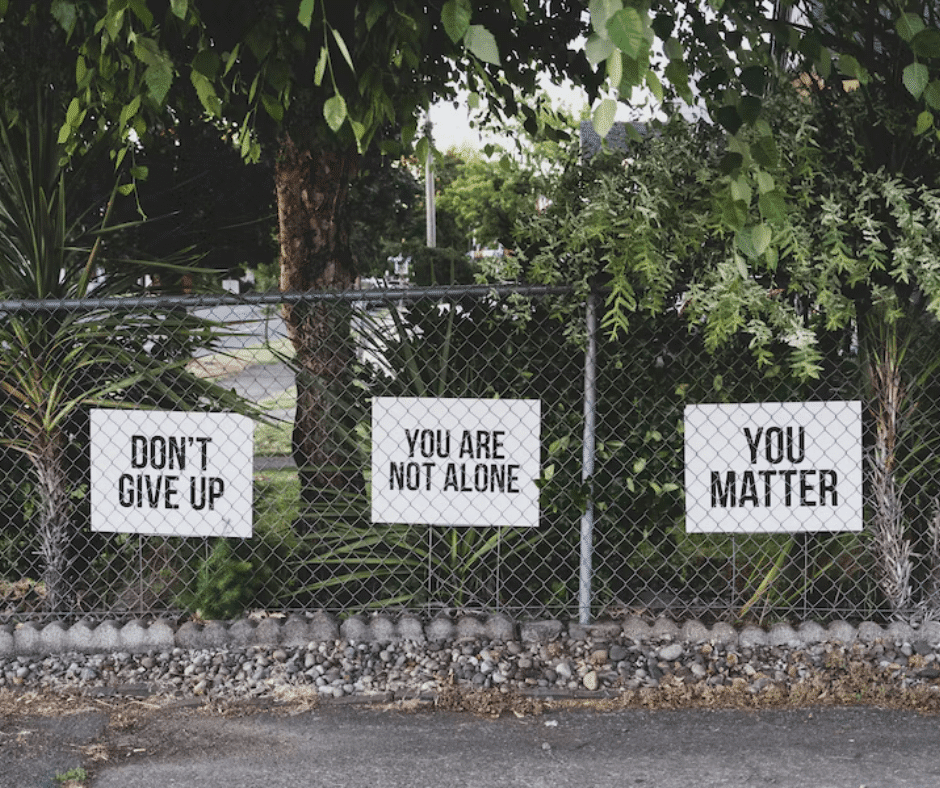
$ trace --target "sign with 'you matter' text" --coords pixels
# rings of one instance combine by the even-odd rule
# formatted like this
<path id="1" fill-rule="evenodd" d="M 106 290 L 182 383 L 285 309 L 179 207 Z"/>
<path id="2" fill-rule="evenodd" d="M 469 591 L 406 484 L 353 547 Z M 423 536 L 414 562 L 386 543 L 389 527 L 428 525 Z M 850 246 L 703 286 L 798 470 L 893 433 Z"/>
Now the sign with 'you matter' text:
<path id="1" fill-rule="evenodd" d="M 252 527 L 253 423 L 248 417 L 227 413 L 211 413 L 97 409 L 91 411 L 91 527 L 95 531 L 174 536 L 196 536 L 251 537 Z"/>
<path id="2" fill-rule="evenodd" d="M 685 456 L 686 530 L 690 533 L 783 533 L 821 531 L 861 531 L 863 514 L 861 404 L 856 401 L 808 402 L 688 405 L 685 409 Z"/>
<path id="3" fill-rule="evenodd" d="M 539 517 L 537 481 L 540 462 L 540 401 L 455 398 L 373 398 L 372 411 L 372 522 L 469 526 L 537 526 Z"/>

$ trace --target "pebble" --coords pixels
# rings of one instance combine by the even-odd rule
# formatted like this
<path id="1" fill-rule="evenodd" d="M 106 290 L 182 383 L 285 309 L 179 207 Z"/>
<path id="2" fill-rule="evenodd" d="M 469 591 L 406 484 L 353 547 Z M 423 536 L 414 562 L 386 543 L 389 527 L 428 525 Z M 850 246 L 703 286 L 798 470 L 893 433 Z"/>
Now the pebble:
<path id="1" fill-rule="evenodd" d="M 0 687 L 65 689 L 77 687 L 109 687 L 119 694 L 122 686 L 148 686 L 152 692 L 181 696 L 272 697 L 279 686 L 307 686 L 324 697 L 397 693 L 408 698 L 454 683 L 467 688 L 497 688 L 501 692 L 541 690 L 556 693 L 636 690 L 677 684 L 719 687 L 739 684 L 755 694 L 789 683 L 808 681 L 821 669 L 843 672 L 850 661 L 863 661 L 879 674 L 879 681 L 899 687 L 928 686 L 940 693 L 940 643 L 886 639 L 847 646 L 840 643 L 818 643 L 806 646 L 758 645 L 742 649 L 720 642 L 683 642 L 667 634 L 642 640 L 606 635 L 603 643 L 562 637 L 547 643 L 490 642 L 481 638 L 454 644 L 316 642 L 301 646 L 258 646 L 189 650 L 179 648 L 135 654 L 57 654 L 44 657 L 0 656 Z"/>
<path id="2" fill-rule="evenodd" d="M 659 651 L 659 658 L 664 661 L 669 662 L 677 660 L 682 656 L 684 649 L 682 643 L 673 643 L 666 646 Z"/>

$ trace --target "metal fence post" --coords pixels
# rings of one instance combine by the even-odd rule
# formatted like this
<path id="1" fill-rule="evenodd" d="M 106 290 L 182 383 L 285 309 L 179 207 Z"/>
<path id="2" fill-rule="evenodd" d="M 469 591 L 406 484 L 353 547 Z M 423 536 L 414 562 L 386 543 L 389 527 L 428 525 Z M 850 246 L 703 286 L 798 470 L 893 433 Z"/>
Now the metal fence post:
<path id="1" fill-rule="evenodd" d="M 585 508 L 581 518 L 580 538 L 579 617 L 580 624 L 585 625 L 591 622 L 593 533 L 594 521 L 593 480 L 595 455 L 596 383 L 596 358 L 597 352 L 596 321 L 596 297 L 593 291 L 588 294 L 586 302 L 586 321 L 587 343 L 585 354 L 584 383 L 584 417 L 582 459 L 582 482 L 587 488 Z"/>

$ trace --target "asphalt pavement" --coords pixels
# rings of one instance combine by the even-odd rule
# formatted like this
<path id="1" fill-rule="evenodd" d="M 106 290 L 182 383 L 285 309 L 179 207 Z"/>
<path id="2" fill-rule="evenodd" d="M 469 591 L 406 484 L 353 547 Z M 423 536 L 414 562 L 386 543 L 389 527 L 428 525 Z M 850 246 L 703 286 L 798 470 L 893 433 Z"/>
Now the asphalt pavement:
<path id="1" fill-rule="evenodd" d="M 160 788 L 187 786 L 203 788 L 297 788 L 303 786 L 382 788 L 597 787 L 687 788 L 691 786 L 735 786 L 787 788 L 935 788 L 940 785 L 940 726 L 936 717 L 874 708 L 827 708 L 753 712 L 728 710 L 612 711 L 562 710 L 534 716 L 489 719 L 462 713 L 422 710 L 411 712 L 356 706 L 328 706 L 294 715 L 261 713 L 238 717 L 220 716 L 190 709 L 161 710 L 116 733 L 106 734 L 110 757 L 92 769 L 91 788 Z M 88 742 L 101 737 L 100 719 L 85 714 L 84 723 L 93 729 L 89 735 L 71 731 L 89 753 Z M 31 788 L 36 782 L 10 782 L 8 788 Z"/>

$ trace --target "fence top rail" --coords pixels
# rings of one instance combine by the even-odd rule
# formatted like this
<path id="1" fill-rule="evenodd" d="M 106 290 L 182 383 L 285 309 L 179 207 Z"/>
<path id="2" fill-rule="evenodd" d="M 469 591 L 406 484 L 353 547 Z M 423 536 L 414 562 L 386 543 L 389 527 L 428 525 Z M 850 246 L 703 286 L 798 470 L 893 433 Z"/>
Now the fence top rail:
<path id="1" fill-rule="evenodd" d="M 201 308 L 242 305 L 277 305 L 310 302 L 382 302 L 392 300 L 412 301 L 465 296 L 476 297 L 517 295 L 539 297 L 554 295 L 571 295 L 575 288 L 568 286 L 521 285 L 466 285 L 462 286 L 398 288 L 375 288 L 360 290 L 284 292 L 236 295 L 230 294 L 168 295 L 157 296 L 89 297 L 77 299 L 0 299 L 0 312 L 89 311 L 93 310 L 130 311 L 153 309 L 188 308 Z"/>

